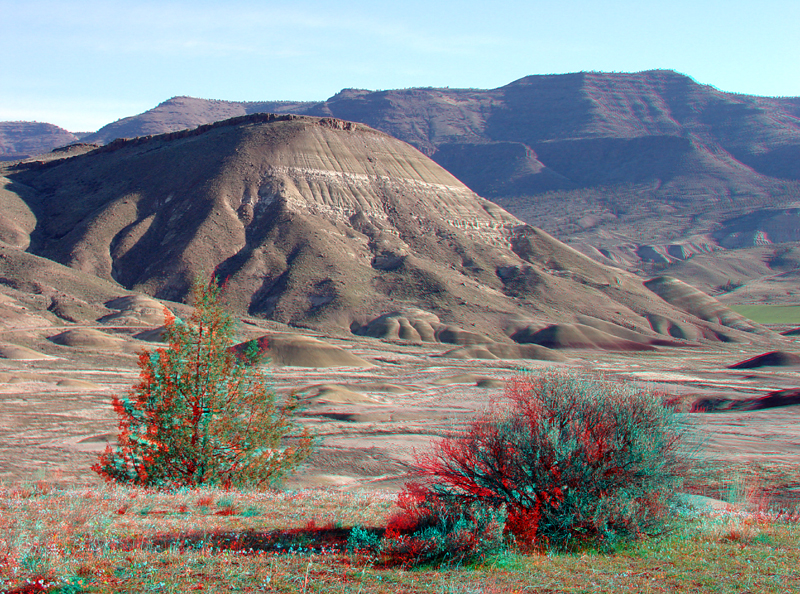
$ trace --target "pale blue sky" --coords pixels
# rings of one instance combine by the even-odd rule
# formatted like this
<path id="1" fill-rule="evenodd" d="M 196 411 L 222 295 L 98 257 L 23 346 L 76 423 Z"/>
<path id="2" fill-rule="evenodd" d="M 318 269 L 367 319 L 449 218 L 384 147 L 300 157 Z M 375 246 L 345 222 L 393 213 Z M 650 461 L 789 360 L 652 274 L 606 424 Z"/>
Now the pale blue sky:
<path id="1" fill-rule="evenodd" d="M 472 1 L 297 0 L 290 2 L 231 0 L 223 3 L 206 0 L 0 0 L 0 51 L 3 77 L 0 87 L 0 120 L 32 120 L 49 122 L 74 131 L 90 131 L 119 118 L 139 113 L 170 97 L 180 95 L 232 100 L 323 100 L 344 88 L 388 89 L 420 86 L 494 88 L 530 74 L 564 73 L 587 70 L 631 72 L 656 68 L 673 69 L 725 91 L 772 96 L 800 96 L 800 0 L 637 0 L 524 0 Z"/>

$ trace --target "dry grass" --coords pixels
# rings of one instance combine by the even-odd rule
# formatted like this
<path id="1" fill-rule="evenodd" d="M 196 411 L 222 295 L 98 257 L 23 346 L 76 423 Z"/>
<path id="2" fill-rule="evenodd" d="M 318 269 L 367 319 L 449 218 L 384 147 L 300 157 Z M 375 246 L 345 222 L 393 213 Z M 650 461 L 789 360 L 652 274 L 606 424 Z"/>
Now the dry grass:
<path id="1" fill-rule="evenodd" d="M 721 462 L 706 460 L 689 468 L 685 481 L 685 491 L 722 500 L 755 512 L 793 510 L 800 507 L 800 464 L 752 462 L 738 463 L 729 461 Z"/>
<path id="2" fill-rule="evenodd" d="M 800 592 L 800 528 L 795 518 L 774 513 L 677 514 L 667 534 L 644 538 L 610 554 L 588 551 L 581 554 L 516 554 L 510 550 L 470 567 L 405 569 L 377 567 L 374 558 L 347 552 L 346 541 L 352 525 L 382 527 L 396 507 L 393 495 L 338 493 L 320 490 L 297 492 L 247 492 L 202 489 L 166 493 L 126 488 L 92 489 L 50 489 L 42 485 L 0 487 L 0 593 L 18 592 L 327 592 L 418 592 L 435 593 L 548 592 Z"/>

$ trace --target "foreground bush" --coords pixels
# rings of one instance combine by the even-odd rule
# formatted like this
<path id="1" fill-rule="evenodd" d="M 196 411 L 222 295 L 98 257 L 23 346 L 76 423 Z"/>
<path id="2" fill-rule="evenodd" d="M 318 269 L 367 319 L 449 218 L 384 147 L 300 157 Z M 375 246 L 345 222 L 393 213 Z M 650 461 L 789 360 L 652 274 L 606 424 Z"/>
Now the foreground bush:
<path id="1" fill-rule="evenodd" d="M 348 549 L 376 554 L 385 565 L 457 564 L 469 563 L 500 551 L 504 545 L 505 510 L 475 502 L 454 507 L 413 482 L 398 497 L 399 512 L 390 519 L 383 535 L 358 527 L 352 530 L 348 543 Z"/>
<path id="2" fill-rule="evenodd" d="M 253 344 L 248 352 L 240 356 L 232 350 L 235 320 L 222 304 L 220 287 L 213 281 L 207 285 L 198 279 L 193 288 L 195 310 L 188 322 L 177 321 L 168 314 L 165 328 L 167 347 L 140 353 L 140 381 L 127 398 L 114 398 L 114 407 L 120 422 L 118 447 L 106 449 L 92 469 L 107 480 L 125 484 L 165 488 L 206 485 L 233 486 L 268 485 L 276 482 L 299 465 L 310 454 L 311 440 L 305 432 L 297 432 L 294 413 L 299 403 L 295 397 L 279 404 L 276 394 L 269 390 L 254 364 L 262 345 Z M 296 435 L 293 446 L 285 445 L 284 437 Z"/>
<path id="3" fill-rule="evenodd" d="M 660 528 L 667 515 L 669 502 L 679 481 L 683 466 L 678 448 L 679 438 L 672 413 L 663 408 L 660 397 L 646 390 L 593 376 L 563 371 L 548 371 L 538 375 L 518 375 L 506 385 L 504 406 L 472 422 L 465 430 L 437 444 L 432 453 L 417 458 L 426 500 L 438 499 L 443 506 L 464 511 L 477 504 L 507 510 L 506 530 L 523 547 L 537 546 L 570 547 L 591 541 L 607 544 Z"/>

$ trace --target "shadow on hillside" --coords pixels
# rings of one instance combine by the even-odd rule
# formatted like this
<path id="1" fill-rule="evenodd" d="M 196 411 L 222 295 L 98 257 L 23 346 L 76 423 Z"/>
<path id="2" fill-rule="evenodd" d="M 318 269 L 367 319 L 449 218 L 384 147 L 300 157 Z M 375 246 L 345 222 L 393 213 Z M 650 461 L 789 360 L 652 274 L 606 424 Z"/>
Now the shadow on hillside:
<path id="1" fill-rule="evenodd" d="M 747 398 L 731 398 L 724 396 L 698 397 L 694 394 L 674 395 L 664 400 L 664 405 L 669 408 L 681 413 L 731 413 L 757 411 L 794 406 L 800 406 L 800 388 L 785 389 L 773 391 L 763 396 Z"/>

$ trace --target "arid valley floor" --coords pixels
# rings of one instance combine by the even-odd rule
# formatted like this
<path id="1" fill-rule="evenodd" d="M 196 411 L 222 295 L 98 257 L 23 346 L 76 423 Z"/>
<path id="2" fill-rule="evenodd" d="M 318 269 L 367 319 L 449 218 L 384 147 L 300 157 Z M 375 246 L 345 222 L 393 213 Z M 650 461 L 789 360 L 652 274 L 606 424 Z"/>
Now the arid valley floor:
<path id="1" fill-rule="evenodd" d="M 697 399 L 720 397 L 746 399 L 798 385 L 800 369 L 792 366 L 734 370 L 727 367 L 763 352 L 763 345 L 725 344 L 665 348 L 643 353 L 572 350 L 564 352 L 568 360 L 562 363 L 525 360 L 460 359 L 444 356 L 454 345 L 414 344 L 361 337 L 318 336 L 323 344 L 307 340 L 288 340 L 294 366 L 266 365 L 264 371 L 279 393 L 297 390 L 305 402 L 301 420 L 318 435 L 318 448 L 310 464 L 287 483 L 288 488 L 323 487 L 347 490 L 397 490 L 402 484 L 416 451 L 425 451 L 435 439 L 493 403 L 502 401 L 504 380 L 523 369 L 536 370 L 552 365 L 586 369 L 650 386 L 669 395 L 679 396 L 684 410 Z M 131 337 L 154 326 L 101 327 L 110 340 L 102 340 L 98 331 L 72 325 L 69 344 L 57 344 L 45 338 L 64 329 L 44 328 L 7 328 L 0 331 L 0 342 L 30 349 L 5 347 L 0 362 L 0 480 L 4 482 L 37 481 L 67 485 L 98 484 L 100 479 L 89 469 L 99 451 L 115 439 L 116 421 L 110 398 L 126 393 L 138 378 L 135 351 L 158 346 Z M 697 455 L 706 459 L 726 462 L 800 463 L 800 411 L 796 405 L 757 411 L 681 414 L 689 432 L 689 442 L 698 445 Z M 298 332 L 271 322 L 248 319 L 241 327 L 243 338 L 268 334 L 277 345 Z M 370 365 L 337 367 L 350 353 Z M 800 493 L 800 485 L 786 485 L 785 498 Z M 788 337 L 784 351 L 798 351 Z"/>

